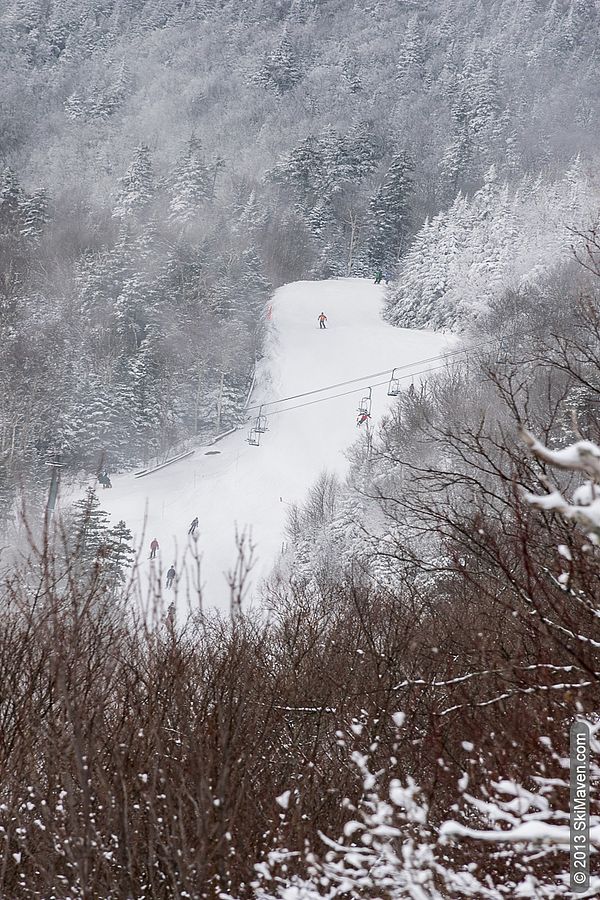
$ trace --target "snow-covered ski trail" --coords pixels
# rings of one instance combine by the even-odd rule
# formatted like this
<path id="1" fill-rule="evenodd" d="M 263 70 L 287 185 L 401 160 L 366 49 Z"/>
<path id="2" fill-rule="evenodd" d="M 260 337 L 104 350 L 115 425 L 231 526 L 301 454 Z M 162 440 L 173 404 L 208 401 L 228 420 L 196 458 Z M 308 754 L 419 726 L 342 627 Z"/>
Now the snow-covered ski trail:
<path id="1" fill-rule="evenodd" d="M 200 552 L 203 607 L 229 608 L 230 599 L 226 576 L 236 561 L 235 530 L 249 532 L 256 551 L 252 582 L 255 590 L 281 552 L 289 505 L 304 500 L 307 490 L 324 469 L 344 476 L 348 468 L 346 451 L 359 434 L 356 422 L 359 402 L 370 382 L 347 387 L 355 393 L 285 411 L 290 407 L 325 398 L 327 393 L 267 407 L 268 427 L 257 448 L 247 443 L 248 426 L 226 437 L 214 446 L 196 449 L 196 454 L 138 480 L 133 473 L 112 477 L 113 489 L 98 493 L 102 504 L 114 520 L 124 519 L 138 541 L 144 538 L 143 565 L 162 569 L 162 575 L 174 563 L 180 587 L 178 603 L 183 608 L 186 583 L 196 584 L 196 565 L 190 557 L 188 529 L 194 517 L 200 518 L 196 544 Z M 320 282 L 298 282 L 279 289 L 274 295 L 265 357 L 259 367 L 251 405 L 301 393 L 441 354 L 448 345 L 446 337 L 432 332 L 393 328 L 381 319 L 384 288 L 362 279 L 339 279 Z M 390 402 L 385 385 L 373 388 L 372 424 L 386 411 Z M 149 543 L 155 536 L 161 546 L 155 563 L 147 562 Z M 327 317 L 327 329 L 319 329 L 318 315 L 323 311 Z"/>

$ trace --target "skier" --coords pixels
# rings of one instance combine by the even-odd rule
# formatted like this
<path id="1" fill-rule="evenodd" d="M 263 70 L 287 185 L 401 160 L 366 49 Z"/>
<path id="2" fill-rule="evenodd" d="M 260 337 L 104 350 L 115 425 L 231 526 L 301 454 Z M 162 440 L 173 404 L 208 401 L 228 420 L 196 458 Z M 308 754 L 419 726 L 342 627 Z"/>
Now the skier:
<path id="1" fill-rule="evenodd" d="M 369 414 L 365 412 L 361 412 L 363 413 L 360 413 L 357 419 L 357 426 L 360 426 L 370 418 Z"/>
<path id="2" fill-rule="evenodd" d="M 375 279 L 374 283 L 378 285 L 379 283 L 380 285 L 383 275 L 383 274 L 382 270 L 377 270 Z"/>
<path id="3" fill-rule="evenodd" d="M 193 536 L 198 527 L 199 523 L 198 517 L 195 517 L 192 521 L 190 527 L 188 531 L 188 534 Z"/>
<path id="4" fill-rule="evenodd" d="M 102 483 L 104 488 L 112 488 L 112 484 L 109 476 L 107 470 L 104 470 L 103 475 L 103 479 Z"/>
<path id="5" fill-rule="evenodd" d="M 151 549 L 150 558 L 151 559 L 155 558 L 157 550 L 159 549 L 159 544 L 156 538 L 154 538 L 151 543 L 150 548 Z"/>
<path id="6" fill-rule="evenodd" d="M 327 320 L 327 318 L 323 312 L 318 316 L 319 325 L 320 329 L 325 329 L 326 327 L 325 323 Z"/>
<path id="7" fill-rule="evenodd" d="M 176 573 L 174 566 L 171 566 L 167 572 L 166 579 L 166 588 L 172 588 Z"/>

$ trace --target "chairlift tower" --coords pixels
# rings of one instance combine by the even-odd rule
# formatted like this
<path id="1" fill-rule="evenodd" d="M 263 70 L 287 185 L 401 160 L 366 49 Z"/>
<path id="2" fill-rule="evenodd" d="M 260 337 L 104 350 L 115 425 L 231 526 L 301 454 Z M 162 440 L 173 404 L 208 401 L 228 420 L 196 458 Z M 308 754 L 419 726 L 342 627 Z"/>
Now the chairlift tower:
<path id="1" fill-rule="evenodd" d="M 60 483 L 60 478 L 61 470 L 65 465 L 60 462 L 61 458 L 61 451 L 54 451 L 51 455 L 51 459 L 45 464 L 50 467 L 51 471 L 49 493 L 46 508 L 46 524 L 48 524 L 55 509 Z"/>

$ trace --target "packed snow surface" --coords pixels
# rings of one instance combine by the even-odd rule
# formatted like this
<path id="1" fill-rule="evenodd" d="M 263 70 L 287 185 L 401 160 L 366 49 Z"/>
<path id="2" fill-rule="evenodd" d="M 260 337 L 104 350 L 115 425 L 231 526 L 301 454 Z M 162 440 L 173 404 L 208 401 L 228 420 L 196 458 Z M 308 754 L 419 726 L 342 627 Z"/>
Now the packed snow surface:
<path id="1" fill-rule="evenodd" d="M 203 608 L 229 609 L 230 593 L 226 577 L 236 562 L 236 529 L 251 536 L 255 557 L 249 601 L 281 552 L 285 539 L 286 518 L 291 504 L 302 501 L 323 469 L 343 475 L 348 471 L 347 449 L 361 433 L 357 425 L 357 408 L 370 383 L 385 381 L 385 375 L 267 407 L 268 429 L 256 447 L 247 442 L 250 424 L 210 447 L 197 447 L 194 455 L 139 479 L 132 474 L 112 475 L 113 490 L 99 490 L 99 499 L 114 521 L 124 519 L 144 549 L 155 536 L 161 545 L 155 561 L 148 561 L 149 550 L 141 554 L 142 582 L 163 575 L 172 563 L 178 572 L 177 606 L 184 609 L 189 586 L 196 595 L 191 605 L 199 606 L 197 566 L 193 561 L 192 547 L 200 556 L 200 583 Z M 413 363 L 415 371 L 427 368 L 418 361 L 444 352 L 448 345 L 445 336 L 424 330 L 399 329 L 382 322 L 384 288 L 362 279 L 338 279 L 319 282 L 298 282 L 283 287 L 275 293 L 270 314 L 265 358 L 261 361 L 250 406 L 314 390 Z M 372 425 L 376 424 L 390 402 L 386 384 L 373 388 Z M 187 535 L 193 517 L 200 518 L 196 540 Z M 323 311 L 328 318 L 326 330 L 319 330 L 318 316 Z M 332 397 L 344 391 L 355 391 L 345 396 Z M 291 409 L 314 400 L 324 401 Z M 408 388 L 411 377 L 401 383 Z"/>

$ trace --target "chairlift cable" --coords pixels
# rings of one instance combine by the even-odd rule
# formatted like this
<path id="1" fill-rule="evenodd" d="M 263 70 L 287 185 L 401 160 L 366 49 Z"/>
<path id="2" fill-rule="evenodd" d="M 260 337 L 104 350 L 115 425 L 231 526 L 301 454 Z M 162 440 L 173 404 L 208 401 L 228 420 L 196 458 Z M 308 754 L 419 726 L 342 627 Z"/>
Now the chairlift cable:
<path id="1" fill-rule="evenodd" d="M 333 395 L 299 404 L 269 413 L 269 417 L 273 416 L 315 404 L 324 402 L 364 391 L 364 386 Z M 440 370 L 445 368 L 445 364 L 439 366 L 427 368 L 416 372 L 411 372 L 399 377 L 399 380 L 409 379 L 419 375 L 426 374 Z M 376 387 L 388 384 L 388 379 L 373 384 L 371 387 Z"/>
<path id="2" fill-rule="evenodd" d="M 470 347 L 466 347 L 443 354 L 440 354 L 432 357 L 419 359 L 407 364 L 367 375 L 342 382 L 311 390 L 287 397 L 252 405 L 246 408 L 246 412 L 252 410 L 281 403 L 345 386 L 351 384 L 365 381 L 370 379 L 388 375 L 394 371 L 401 371 L 413 366 L 436 361 L 442 359 L 448 359 L 461 354 L 470 353 L 477 348 Z M 488 344 L 497 342 L 498 339 L 494 338 L 479 344 L 478 347 L 482 347 Z"/>

